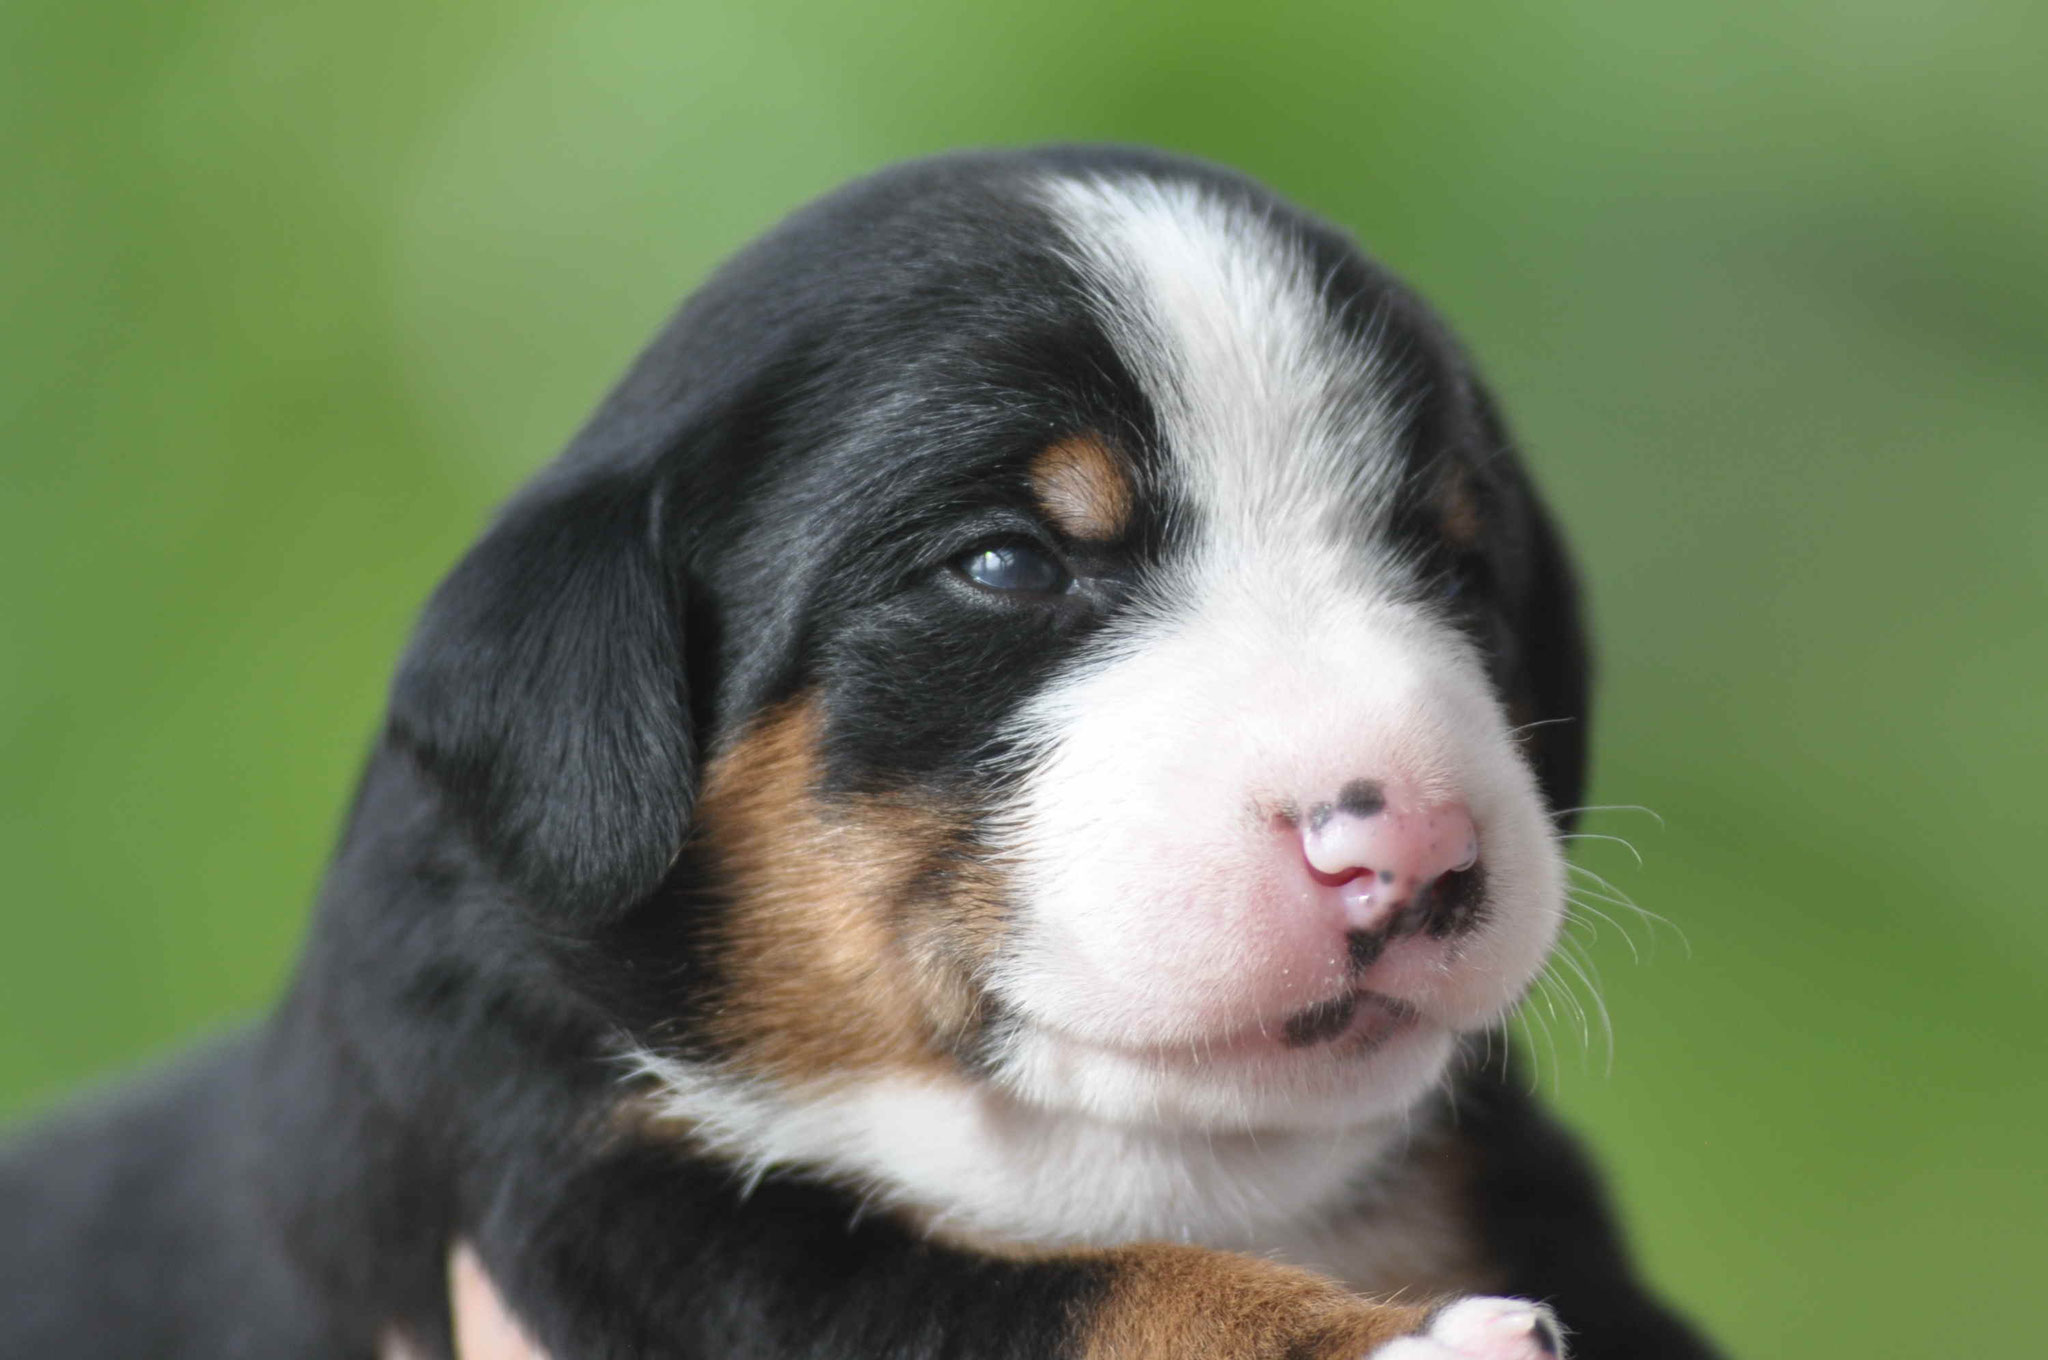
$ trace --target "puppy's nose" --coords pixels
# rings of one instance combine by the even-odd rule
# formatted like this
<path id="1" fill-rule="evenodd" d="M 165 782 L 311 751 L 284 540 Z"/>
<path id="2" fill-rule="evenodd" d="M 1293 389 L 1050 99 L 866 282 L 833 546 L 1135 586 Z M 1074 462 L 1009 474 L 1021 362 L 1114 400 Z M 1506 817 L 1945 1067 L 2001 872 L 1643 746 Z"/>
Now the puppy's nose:
<path id="1" fill-rule="evenodd" d="M 1478 833 L 1467 808 L 1458 802 L 1425 803 L 1398 786 L 1360 778 L 1347 783 L 1332 801 L 1311 805 L 1299 825 L 1303 855 L 1311 875 L 1322 885 L 1340 889 L 1350 929 L 1372 930 L 1444 875 L 1473 868 L 1479 857 Z"/>

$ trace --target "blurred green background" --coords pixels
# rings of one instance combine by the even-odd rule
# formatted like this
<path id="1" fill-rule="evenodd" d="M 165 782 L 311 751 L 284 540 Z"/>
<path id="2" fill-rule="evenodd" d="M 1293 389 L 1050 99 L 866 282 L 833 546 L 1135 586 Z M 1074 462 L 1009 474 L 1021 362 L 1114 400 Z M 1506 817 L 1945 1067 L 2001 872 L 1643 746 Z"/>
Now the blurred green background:
<path id="1" fill-rule="evenodd" d="M 1743 1355 L 2032 1354 L 2048 1228 L 2040 854 L 2048 732 L 2048 326 L 2048 10 L 2033 3 L 1371 6 L 1286 0 L 1168 7 L 742 4 L 52 3 L 0 3 L 0 389 L 0 1113 L 21 1113 L 263 1006 L 279 987 L 410 614 L 496 501 L 554 451 L 681 293 L 731 249 L 806 198 L 886 161 L 946 147 L 1056 139 L 1137 139 L 1233 162 L 1348 226 L 1441 305 L 1481 355 L 1573 533 L 1589 576 L 1605 663 L 1594 801 L 1654 807 L 1595 821 L 1643 851 L 1590 842 L 1584 862 L 1678 925 L 1593 940 L 1615 1039 L 1559 1022 L 1541 1076 L 1604 1151 L 1653 1275 Z"/>

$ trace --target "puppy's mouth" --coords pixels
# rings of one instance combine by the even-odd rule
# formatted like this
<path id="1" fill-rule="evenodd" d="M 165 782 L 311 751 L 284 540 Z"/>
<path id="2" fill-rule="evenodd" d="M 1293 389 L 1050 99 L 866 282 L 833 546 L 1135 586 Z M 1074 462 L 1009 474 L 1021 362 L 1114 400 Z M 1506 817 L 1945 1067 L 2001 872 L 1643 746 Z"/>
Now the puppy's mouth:
<path id="1" fill-rule="evenodd" d="M 1347 1048 L 1374 1049 L 1416 1024 L 1420 1017 L 1415 1006 L 1394 997 L 1360 988 L 1310 1005 L 1288 1016 L 1280 1028 L 1279 1041 L 1288 1049 L 1308 1049 L 1344 1041 Z"/>
<path id="2" fill-rule="evenodd" d="M 1271 1019 L 1209 1039 L 1132 1049 L 1176 1066 L 1231 1067 L 1268 1064 L 1287 1054 L 1326 1053 L 1334 1057 L 1364 1057 L 1423 1025 L 1424 1014 L 1413 1004 L 1381 992 L 1355 987 L 1301 1008 L 1280 1019 Z"/>

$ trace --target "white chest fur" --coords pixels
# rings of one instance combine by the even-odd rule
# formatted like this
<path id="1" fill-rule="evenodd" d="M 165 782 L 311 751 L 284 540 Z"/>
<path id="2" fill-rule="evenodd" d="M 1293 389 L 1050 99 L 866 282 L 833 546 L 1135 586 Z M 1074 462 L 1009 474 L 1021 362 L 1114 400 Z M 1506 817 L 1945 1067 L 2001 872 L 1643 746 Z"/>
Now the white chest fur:
<path id="1" fill-rule="evenodd" d="M 1214 1133 L 1130 1127 L 1026 1106 L 998 1091 L 960 1081 L 900 1076 L 794 1094 L 645 1053 L 634 1056 L 640 1074 L 653 1080 L 648 1109 L 659 1121 L 686 1126 L 691 1141 L 738 1167 L 748 1188 L 775 1170 L 803 1168 L 849 1186 L 876 1207 L 908 1213 L 937 1237 L 1016 1248 L 1107 1246 L 1136 1241 L 1170 1241 L 1257 1252 L 1332 1272 L 1362 1288 L 1395 1287 L 1429 1271 L 1429 1261 L 1457 1251 L 1452 1226 L 1414 1212 L 1406 1189 L 1388 1178 L 1414 1130 L 1408 1123 L 1311 1131 Z"/>

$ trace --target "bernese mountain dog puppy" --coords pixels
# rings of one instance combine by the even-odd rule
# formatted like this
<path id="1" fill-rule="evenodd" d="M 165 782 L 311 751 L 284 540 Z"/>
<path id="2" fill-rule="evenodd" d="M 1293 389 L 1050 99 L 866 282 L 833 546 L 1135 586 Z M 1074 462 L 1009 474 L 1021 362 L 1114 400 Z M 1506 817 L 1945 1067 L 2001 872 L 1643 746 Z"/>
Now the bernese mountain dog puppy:
<path id="1" fill-rule="evenodd" d="M 1425 307 L 1342 234 L 1232 172 L 1143 150 L 1068 148 L 944 157 L 880 173 L 801 211 L 732 260 L 679 311 L 561 457 L 513 500 L 430 600 L 405 656 L 290 991 L 266 1022 L 20 1138 L 0 1161 L 0 1357 L 449 1357 L 451 1251 L 475 1252 L 521 1326 L 556 1360 L 995 1357 L 1133 1360 L 1707 1357 L 1709 1348 L 1637 1281 L 1588 1163 L 1503 1064 L 1500 1025 L 1543 966 L 1566 913 L 1560 831 L 1581 799 L 1587 735 L 1587 655 L 1568 558 L 1469 359 Z"/>

